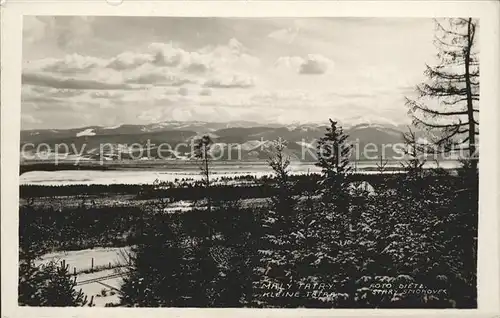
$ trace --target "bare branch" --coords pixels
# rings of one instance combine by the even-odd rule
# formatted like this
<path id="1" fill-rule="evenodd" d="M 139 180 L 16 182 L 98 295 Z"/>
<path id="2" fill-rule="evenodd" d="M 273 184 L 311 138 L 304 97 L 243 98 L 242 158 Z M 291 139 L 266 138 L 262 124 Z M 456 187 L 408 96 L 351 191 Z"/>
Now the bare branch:
<path id="1" fill-rule="evenodd" d="M 435 21 L 435 22 L 438 28 L 439 29 L 447 34 L 454 35 L 460 37 L 467 38 L 467 36 L 469 35 L 465 34 L 454 32 L 442 26 L 442 24 L 436 20 Z"/>
<path id="2" fill-rule="evenodd" d="M 415 123 L 418 125 L 422 125 L 426 127 L 433 128 L 451 128 L 468 126 L 469 124 L 468 122 L 464 123 L 452 124 L 441 124 L 443 125 L 438 124 L 434 124 L 426 122 L 425 122 L 417 117 L 413 117 L 413 120 L 417 122 Z"/>

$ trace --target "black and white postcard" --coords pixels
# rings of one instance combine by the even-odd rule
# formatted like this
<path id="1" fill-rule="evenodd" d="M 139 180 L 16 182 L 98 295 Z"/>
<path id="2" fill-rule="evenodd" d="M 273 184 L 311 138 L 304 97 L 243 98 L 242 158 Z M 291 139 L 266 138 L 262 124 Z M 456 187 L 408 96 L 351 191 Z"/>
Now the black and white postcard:
<path id="1" fill-rule="evenodd" d="M 417 2 L 405 5 L 384 2 L 196 2 L 123 2 L 112 5 L 105 2 L 3 3 L 2 16 L 2 303 L 9 310 L 5 317 L 73 315 L 150 315 L 146 308 L 163 308 L 161 316 L 190 315 L 181 309 L 196 308 L 201 315 L 359 315 L 360 309 L 391 315 L 397 310 L 426 309 L 425 315 L 475 313 L 498 312 L 498 163 L 498 2 Z M 123 312 L 131 306 L 140 311 Z"/>

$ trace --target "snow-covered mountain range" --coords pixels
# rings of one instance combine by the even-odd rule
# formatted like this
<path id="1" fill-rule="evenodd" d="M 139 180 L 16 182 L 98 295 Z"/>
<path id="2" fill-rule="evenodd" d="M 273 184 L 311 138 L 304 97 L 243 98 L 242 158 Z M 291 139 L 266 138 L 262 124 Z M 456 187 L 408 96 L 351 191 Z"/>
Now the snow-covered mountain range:
<path id="1" fill-rule="evenodd" d="M 315 150 L 316 142 L 325 132 L 326 124 L 294 124 L 290 125 L 270 124 L 263 124 L 247 121 L 241 121 L 226 123 L 219 123 L 196 121 L 186 122 L 170 121 L 141 125 L 133 125 L 127 124 L 110 127 L 93 126 L 70 129 L 21 130 L 21 144 L 22 158 L 51 158 L 47 153 L 54 153 L 57 147 L 59 153 L 65 153 L 89 160 L 104 159 L 109 160 L 139 158 L 137 153 L 142 147 L 142 160 L 164 158 L 186 160 L 192 157 L 192 141 L 201 135 L 209 134 L 214 143 L 213 150 L 225 153 L 219 159 L 229 159 L 240 158 L 246 160 L 268 159 L 268 149 L 271 141 L 280 138 L 287 141 L 289 153 L 294 160 L 312 160 L 307 149 Z M 369 143 L 377 145 L 402 143 L 401 135 L 406 127 L 389 124 L 363 123 L 343 128 L 350 141 L 362 147 Z M 390 150 L 386 154 L 387 158 L 393 155 Z M 161 154 L 159 156 L 159 147 L 162 143 Z"/>

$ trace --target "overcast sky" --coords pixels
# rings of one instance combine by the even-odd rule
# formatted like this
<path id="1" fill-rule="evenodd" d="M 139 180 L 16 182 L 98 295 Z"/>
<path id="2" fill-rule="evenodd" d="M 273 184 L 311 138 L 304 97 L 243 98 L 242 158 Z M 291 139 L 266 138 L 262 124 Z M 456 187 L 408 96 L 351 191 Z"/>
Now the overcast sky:
<path id="1" fill-rule="evenodd" d="M 22 129 L 80 127 L 88 125 L 114 126 L 125 123 L 140 124 L 171 120 L 226 121 L 244 120 L 285 123 L 325 122 L 329 117 L 348 123 L 375 122 L 400 124 L 408 121 L 404 99 L 422 79 L 425 63 L 432 63 L 436 52 L 433 45 L 434 27 L 432 19 L 332 18 L 297 19 L 287 18 L 261 19 L 118 17 L 26 17 L 24 22 L 23 59 Z"/>

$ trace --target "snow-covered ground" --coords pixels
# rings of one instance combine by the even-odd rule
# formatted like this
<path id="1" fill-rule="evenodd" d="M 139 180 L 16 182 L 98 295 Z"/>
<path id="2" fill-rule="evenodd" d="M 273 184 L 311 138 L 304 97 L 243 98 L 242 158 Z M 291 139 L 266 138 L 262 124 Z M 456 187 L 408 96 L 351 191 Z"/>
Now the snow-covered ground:
<path id="1" fill-rule="evenodd" d="M 130 247 L 124 247 L 122 248 L 97 248 L 73 251 L 65 251 L 45 254 L 40 259 L 36 261 L 36 264 L 41 264 L 46 263 L 52 260 L 57 261 L 65 260 L 66 264 L 68 264 L 72 273 L 74 267 L 79 271 L 90 269 L 91 267 L 92 257 L 94 260 L 94 267 L 100 267 L 108 265 L 111 263 L 112 265 L 123 264 L 124 262 L 123 256 L 130 252 Z"/>
<path id="2" fill-rule="evenodd" d="M 89 299 L 94 295 L 93 302 L 96 307 L 103 307 L 108 303 L 118 303 L 119 299 L 119 290 L 123 280 L 122 276 L 116 274 L 127 270 L 124 267 L 120 268 L 104 269 L 94 272 L 86 273 L 80 272 L 91 268 L 92 257 L 94 260 L 94 268 L 107 267 L 111 262 L 112 266 L 123 265 L 126 261 L 123 255 L 131 251 L 129 247 L 121 248 L 98 248 L 74 251 L 66 251 L 46 254 L 34 263 L 41 265 L 51 261 L 60 261 L 64 260 L 69 267 L 71 275 L 76 267 L 77 274 L 76 279 L 77 283 L 76 290 L 82 290 Z"/>
<path id="3" fill-rule="evenodd" d="M 80 132 L 76 134 L 76 137 L 91 136 L 95 136 L 96 134 L 94 130 L 95 129 L 87 129 L 85 130 Z"/>
<path id="4" fill-rule="evenodd" d="M 86 274 L 81 274 L 77 275 L 77 283 L 82 281 L 81 285 L 76 286 L 76 290 L 81 290 L 87 297 L 89 301 L 93 295 L 93 304 L 97 307 L 105 307 L 107 303 L 119 304 L 119 290 L 124 279 L 120 276 L 115 275 L 117 271 L 112 269 Z M 92 279 L 98 279 L 98 281 L 87 283 L 84 282 Z M 112 278 L 102 278 L 110 276 Z"/>
<path id="5" fill-rule="evenodd" d="M 177 201 L 172 203 L 163 211 L 168 212 L 184 212 L 189 211 L 193 209 L 193 202 L 191 201 Z"/>

